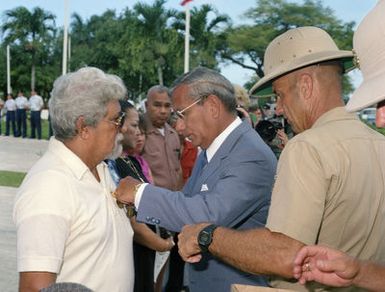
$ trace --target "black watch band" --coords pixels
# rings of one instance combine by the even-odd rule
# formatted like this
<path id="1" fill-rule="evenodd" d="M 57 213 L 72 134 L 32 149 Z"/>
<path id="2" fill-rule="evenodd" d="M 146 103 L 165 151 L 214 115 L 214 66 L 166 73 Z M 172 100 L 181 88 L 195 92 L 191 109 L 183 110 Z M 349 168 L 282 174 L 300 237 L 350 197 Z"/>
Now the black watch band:
<path id="1" fill-rule="evenodd" d="M 213 234 L 215 230 L 218 226 L 214 224 L 212 224 L 207 226 L 200 231 L 198 235 L 198 243 L 200 248 L 202 252 L 208 252 L 209 247 L 212 242 L 213 238 Z"/>

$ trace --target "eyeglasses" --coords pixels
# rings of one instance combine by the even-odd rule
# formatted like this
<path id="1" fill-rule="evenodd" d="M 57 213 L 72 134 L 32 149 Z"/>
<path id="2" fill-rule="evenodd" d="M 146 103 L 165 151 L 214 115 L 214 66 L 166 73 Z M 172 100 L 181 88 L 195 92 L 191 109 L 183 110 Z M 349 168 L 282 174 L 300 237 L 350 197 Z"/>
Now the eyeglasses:
<path id="1" fill-rule="evenodd" d="M 104 120 L 113 124 L 118 128 L 122 128 L 123 125 L 125 121 L 125 116 L 126 116 L 125 112 L 120 112 L 118 117 L 113 120 Z"/>
<path id="2" fill-rule="evenodd" d="M 184 112 L 186 111 L 198 103 L 202 100 L 202 97 L 200 97 L 191 104 L 186 107 L 183 109 L 179 111 L 173 111 L 171 115 L 171 119 L 176 121 L 178 118 L 183 119 L 185 118 Z"/>

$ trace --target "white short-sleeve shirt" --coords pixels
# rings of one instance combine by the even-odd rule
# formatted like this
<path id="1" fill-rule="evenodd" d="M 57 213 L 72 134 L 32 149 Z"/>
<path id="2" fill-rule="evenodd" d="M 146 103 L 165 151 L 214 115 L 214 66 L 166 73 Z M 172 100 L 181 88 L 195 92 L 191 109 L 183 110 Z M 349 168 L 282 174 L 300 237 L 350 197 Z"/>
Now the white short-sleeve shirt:
<path id="1" fill-rule="evenodd" d="M 80 159 L 61 142 L 51 137 L 48 150 L 29 172 L 19 190 L 15 201 L 13 218 L 17 228 L 17 260 L 19 272 L 36 271 L 45 271 L 57 274 L 57 282 L 73 282 L 81 284 L 95 291 L 132 291 L 134 282 L 133 252 L 132 248 L 133 232 L 130 223 L 123 210 L 119 209 L 111 194 L 115 186 L 104 163 L 99 164 L 97 168 L 101 181 L 97 181 L 88 168 Z"/>

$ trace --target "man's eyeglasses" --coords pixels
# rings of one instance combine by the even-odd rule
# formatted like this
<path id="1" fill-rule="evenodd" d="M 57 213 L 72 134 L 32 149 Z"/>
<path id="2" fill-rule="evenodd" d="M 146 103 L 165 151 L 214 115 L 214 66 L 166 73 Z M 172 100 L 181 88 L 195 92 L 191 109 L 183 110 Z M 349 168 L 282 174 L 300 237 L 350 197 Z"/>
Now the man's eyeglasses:
<path id="1" fill-rule="evenodd" d="M 185 118 L 184 112 L 186 111 L 198 103 L 202 100 L 202 97 L 200 97 L 191 104 L 186 107 L 183 109 L 179 111 L 173 111 L 171 115 L 171 119 L 176 121 L 178 118 L 183 119 Z"/>
<path id="2" fill-rule="evenodd" d="M 126 116 L 125 112 L 120 112 L 118 117 L 113 120 L 104 120 L 113 124 L 118 128 L 121 128 L 123 125 L 125 121 L 125 114 Z"/>

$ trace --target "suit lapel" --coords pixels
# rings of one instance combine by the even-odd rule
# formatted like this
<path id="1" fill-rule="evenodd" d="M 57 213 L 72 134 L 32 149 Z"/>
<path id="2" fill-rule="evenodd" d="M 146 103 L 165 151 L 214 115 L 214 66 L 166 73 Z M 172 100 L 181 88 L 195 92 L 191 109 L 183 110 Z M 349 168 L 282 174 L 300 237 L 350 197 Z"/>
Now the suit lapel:
<path id="1" fill-rule="evenodd" d="M 252 128 L 248 123 L 244 121 L 238 127 L 234 129 L 219 148 L 215 154 L 205 168 L 204 168 L 196 179 L 196 182 L 194 186 L 189 186 L 193 192 L 190 193 L 194 194 L 201 191 L 202 183 L 208 180 L 206 179 L 221 166 L 221 161 L 227 157 L 231 152 L 233 148 L 238 141 L 241 136 L 246 132 Z M 194 172 L 196 170 L 194 165 L 194 171 L 193 169 L 192 177 L 195 173 Z"/>

